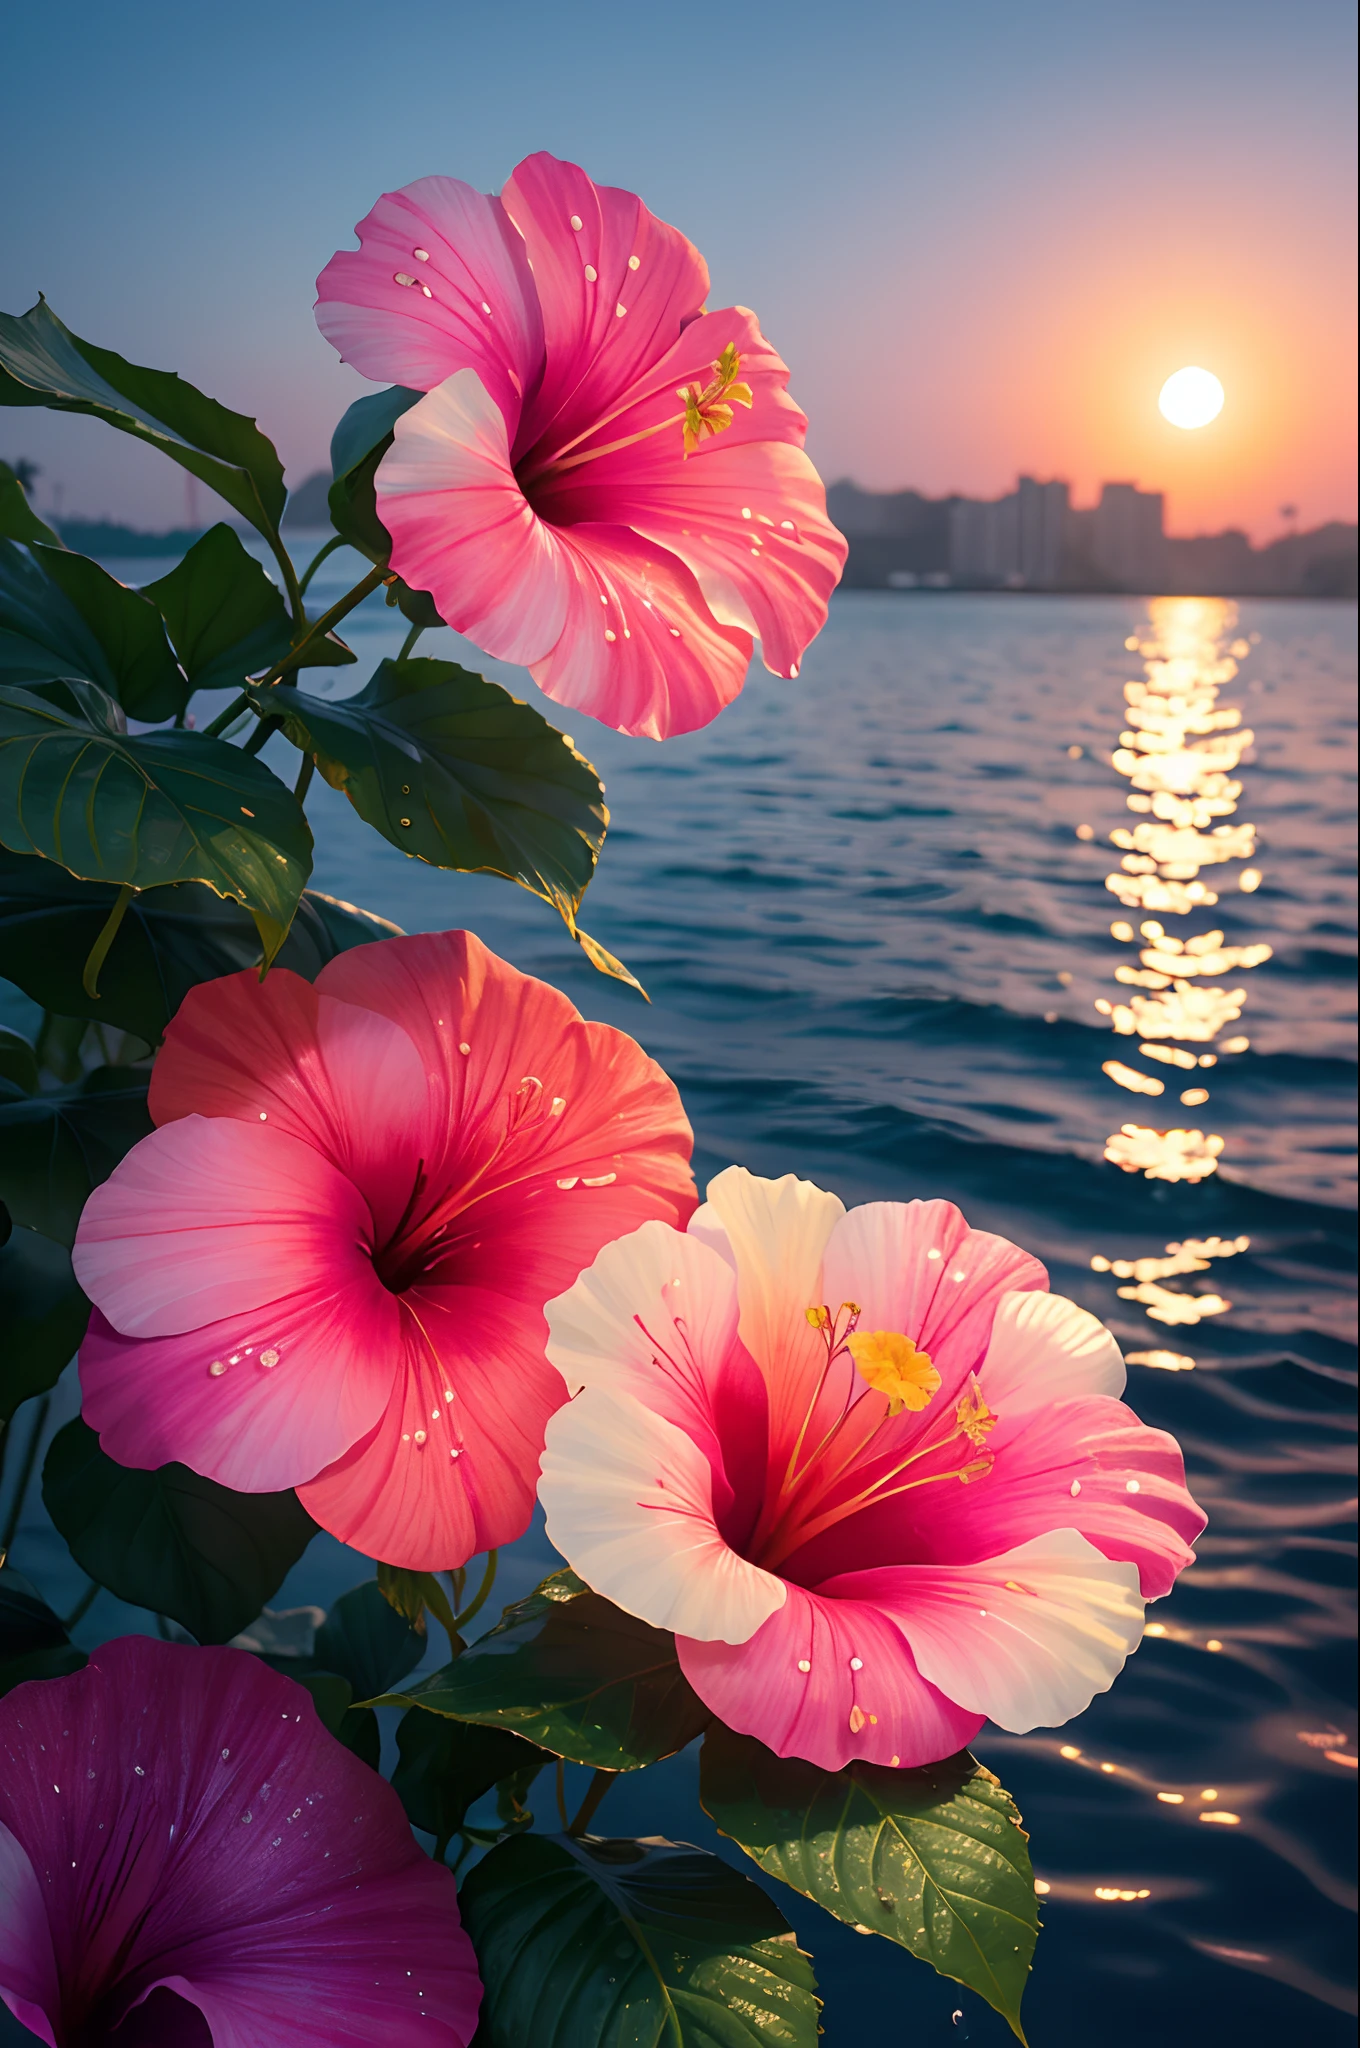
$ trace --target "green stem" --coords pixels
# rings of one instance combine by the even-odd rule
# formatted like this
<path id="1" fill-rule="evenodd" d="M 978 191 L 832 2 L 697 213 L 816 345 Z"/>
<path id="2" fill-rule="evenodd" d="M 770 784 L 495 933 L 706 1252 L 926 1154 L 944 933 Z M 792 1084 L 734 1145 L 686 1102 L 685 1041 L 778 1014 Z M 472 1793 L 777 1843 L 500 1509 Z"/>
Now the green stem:
<path id="1" fill-rule="evenodd" d="M 295 628 L 305 624 L 305 609 L 303 604 L 302 591 L 291 558 L 278 535 L 272 533 L 265 535 L 283 576 L 289 609 Z"/>
<path id="2" fill-rule="evenodd" d="M 565 1760 L 559 1757 L 556 1764 L 555 1781 L 556 1802 L 563 1832 L 568 1832 L 570 1825 L 565 1796 Z"/>
<path id="3" fill-rule="evenodd" d="M 131 899 L 136 892 L 132 885 L 125 883 L 120 888 L 106 920 L 88 955 L 82 974 L 82 985 L 85 992 L 91 999 L 98 999 L 98 976 L 119 929 Z"/>
<path id="4" fill-rule="evenodd" d="M 474 1599 L 467 1609 L 455 1617 L 455 1627 L 460 1633 L 465 1626 L 480 1610 L 489 1596 L 495 1581 L 498 1564 L 498 1550 L 492 1549 L 487 1554 L 487 1562 L 481 1584 Z"/>
<path id="5" fill-rule="evenodd" d="M 302 803 L 306 795 L 315 770 L 315 757 L 307 753 L 303 758 L 295 786 L 294 793 L 297 802 Z"/>
<path id="6" fill-rule="evenodd" d="M 616 1771 L 596 1769 L 578 1812 L 565 1832 L 577 1837 L 583 1833 L 618 1775 Z"/>
<path id="7" fill-rule="evenodd" d="M 18 1530 L 25 1498 L 36 1465 L 41 1438 L 50 1411 L 51 1395 L 44 1395 L 38 1404 L 30 1437 L 3 1533 L 0 1537 L 0 1566 L 4 1563 Z"/>
<path id="8" fill-rule="evenodd" d="M 282 728 L 282 718 L 261 717 L 255 729 L 244 743 L 241 750 L 244 755 L 253 756 L 259 753 L 272 734 Z"/>
<path id="9" fill-rule="evenodd" d="M 301 578 L 299 586 L 300 593 L 304 595 L 317 569 L 334 551 L 346 544 L 343 537 L 337 534 L 324 544 L 308 566 Z"/>
<path id="10" fill-rule="evenodd" d="M 425 628 L 419 624 L 414 624 L 404 641 L 397 657 L 398 661 L 402 661 L 408 658 Z"/>
<path id="11" fill-rule="evenodd" d="M 203 737 L 216 737 L 235 721 L 242 711 L 251 708 L 251 701 L 247 692 L 242 692 L 203 729 Z"/>
<path id="12" fill-rule="evenodd" d="M 363 579 L 314 622 L 292 648 L 254 687 L 259 689 L 272 687 L 301 663 L 308 647 L 353 610 L 389 576 L 390 572 L 385 565 L 375 565 Z M 225 730 L 243 710 L 253 706 L 250 694 L 244 691 L 203 729 L 205 737 L 215 737 Z"/>
<path id="13" fill-rule="evenodd" d="M 78 1624 L 89 1610 L 102 1588 L 98 1583 L 92 1579 L 83 1595 L 63 1622 L 63 1626 L 69 1634 Z"/>

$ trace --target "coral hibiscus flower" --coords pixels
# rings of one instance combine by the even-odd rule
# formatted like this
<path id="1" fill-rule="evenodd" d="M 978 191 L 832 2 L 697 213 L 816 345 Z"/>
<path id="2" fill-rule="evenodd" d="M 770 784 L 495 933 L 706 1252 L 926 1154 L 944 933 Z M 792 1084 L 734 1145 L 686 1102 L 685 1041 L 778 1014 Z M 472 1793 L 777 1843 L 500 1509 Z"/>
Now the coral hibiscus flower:
<path id="1" fill-rule="evenodd" d="M 460 1924 L 453 1876 L 420 1851 L 393 1790 L 322 1728 L 308 1693 L 245 1653 L 128 1638 L 104 1645 L 78 1675 L 20 1685 L 0 1703 L 0 2001 L 49 2048 L 123 2041 L 188 2048 L 274 2048 L 284 2040 L 304 2048 L 466 2047 L 475 2029 L 481 1989 L 471 1945 Z"/>
<path id="2" fill-rule="evenodd" d="M 569 1292 L 548 1305 L 549 1355 L 577 1395 L 549 1424 L 540 1490 L 551 1539 L 584 1579 L 631 1613 L 676 1633 L 681 1666 L 699 1695 L 727 1725 L 831 1770 L 855 1758 L 905 1768 L 957 1751 L 988 1718 L 1013 1731 L 1063 1723 L 1111 1683 L 1142 1633 L 1143 1599 L 1167 1593 L 1205 1520 L 1186 1490 L 1175 1440 L 1142 1425 L 1120 1401 L 1125 1369 L 1114 1339 L 1091 1314 L 1050 1292 L 1040 1263 L 1004 1239 L 971 1229 L 949 1203 L 870 1204 L 847 1214 L 837 1198 L 799 1180 L 763 1181 L 735 1168 L 719 1176 L 685 1234 L 653 1222 L 606 1249 Z"/>
<path id="3" fill-rule="evenodd" d="M 793 677 L 805 646 L 821 628 L 847 549 L 827 516 L 824 488 L 803 449 L 807 420 L 786 393 L 787 370 L 746 308 L 707 312 L 708 269 L 696 249 L 628 192 L 595 185 L 580 168 L 539 153 L 517 167 L 498 199 L 446 177 L 428 177 L 382 198 L 358 228 L 361 251 L 337 253 L 318 278 L 318 325 L 361 374 L 428 394 L 401 417 L 376 477 L 379 515 L 392 538 L 392 565 L 410 585 L 431 591 L 442 617 L 495 657 L 526 665 L 547 695 L 627 732 L 659 738 L 706 724 L 739 692 L 756 638 L 771 671 Z"/>
<path id="4" fill-rule="evenodd" d="M 295 1487 L 310 1513 L 334 1535 L 391 1564 L 438 1570 L 519 1535 L 528 1523 L 545 1420 L 564 1393 L 545 1356 L 544 1302 L 570 1284 L 605 1243 L 652 1217 L 681 1225 L 692 1211 L 691 1134 L 674 1085 L 629 1037 L 582 1019 L 563 995 L 505 964 L 466 932 L 384 940 L 337 956 L 312 983 L 277 967 L 262 984 L 248 971 L 195 987 L 171 1024 L 153 1073 L 149 1109 L 159 1128 L 133 1148 L 84 1208 L 72 1260 L 96 1311 L 79 1359 L 85 1415 L 119 1463 L 150 1468 L 172 1460 L 246 1493 Z"/>

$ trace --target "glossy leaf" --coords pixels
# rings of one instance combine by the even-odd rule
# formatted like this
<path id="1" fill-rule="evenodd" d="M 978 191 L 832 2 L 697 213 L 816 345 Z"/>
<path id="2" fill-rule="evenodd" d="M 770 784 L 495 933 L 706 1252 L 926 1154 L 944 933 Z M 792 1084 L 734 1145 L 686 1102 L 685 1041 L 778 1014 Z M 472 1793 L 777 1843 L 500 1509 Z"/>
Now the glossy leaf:
<path id="1" fill-rule="evenodd" d="M 346 541 L 374 562 L 387 563 L 392 540 L 377 514 L 374 479 L 377 467 L 392 444 L 394 421 L 425 395 L 418 391 L 394 387 L 364 396 L 349 407 L 336 429 L 331 442 L 333 481 L 327 500 L 333 525 Z M 390 586 L 394 600 L 411 623 L 434 629 L 444 623 L 429 592 L 416 591 L 399 578 Z"/>
<path id="2" fill-rule="evenodd" d="M 54 861 L 0 851 L 0 960 L 4 974 L 46 1010 L 65 1017 L 89 1018 L 132 1033 L 154 1047 L 188 990 L 197 983 L 260 965 L 261 943 L 249 912 L 201 883 L 184 883 L 151 890 L 132 899 L 100 972 L 96 999 L 82 987 L 82 966 L 104 925 L 117 894 L 116 886 L 78 879 Z M 312 980 L 328 960 L 351 947 L 399 935 L 399 927 L 337 899 L 306 890 L 276 962 Z"/>
<path id="3" fill-rule="evenodd" d="M 0 461 L 0 537 L 25 543 L 38 542 L 55 546 L 61 546 L 60 536 L 37 516 L 15 472 L 6 464 Z"/>
<path id="4" fill-rule="evenodd" d="M 414 1708 L 405 1713 L 397 1729 L 399 1759 L 391 1780 L 413 1825 L 446 1842 L 460 1828 L 469 1808 L 494 1786 L 517 1774 L 537 1771 L 552 1760 L 548 1753 L 505 1729 L 449 1720 Z"/>
<path id="5" fill-rule="evenodd" d="M 1024 2040 L 1018 2013 L 1039 1931 L 1033 1874 L 1016 1807 L 994 1776 L 965 1752 L 924 1769 L 897 1771 L 858 1762 L 834 1774 L 797 1759 L 781 1759 L 755 1740 L 713 1724 L 701 1750 L 700 1801 L 720 1830 L 741 1845 L 767 1874 L 779 1878 L 849 1924 L 884 1935 L 986 1999 Z"/>
<path id="6" fill-rule="evenodd" d="M 27 552 L 10 541 L 0 541 L 0 679 L 14 683 L 78 676 L 99 685 L 133 718 L 152 723 L 173 717 L 184 708 L 190 692 L 167 641 L 164 626 L 155 605 L 84 556 L 61 548 L 33 544 Z"/>
<path id="7" fill-rule="evenodd" d="M 287 608 L 279 589 L 229 526 L 218 523 L 196 541 L 173 570 L 145 587 L 145 597 L 158 608 L 192 689 L 239 688 L 247 675 L 262 671 L 288 651 L 292 630 Z"/>
<path id="8" fill-rule="evenodd" d="M 130 737 L 117 704 L 93 684 L 74 681 L 24 687 L 0 687 L 0 843 L 16 852 L 43 854 L 84 879 L 124 883 L 140 889 L 195 879 L 244 904 L 253 917 L 268 961 L 282 945 L 311 866 L 312 840 L 304 812 L 292 794 L 261 762 L 220 741 L 180 730 Z"/>
<path id="9" fill-rule="evenodd" d="M 375 1580 L 368 1580 L 344 1595 L 333 1605 L 314 1639 L 313 1662 L 315 1669 L 336 1672 L 350 1682 L 355 1700 L 366 1702 L 389 1689 L 414 1668 L 426 1650 L 425 1634 L 414 1629 L 384 1599 Z"/>
<path id="10" fill-rule="evenodd" d="M 27 1680 L 69 1675 L 86 1664 L 87 1656 L 70 1642 L 65 1626 L 27 1578 L 7 1566 L 0 1566 L 0 1697 Z"/>
<path id="11" fill-rule="evenodd" d="M 819 2006 L 811 1966 L 773 1903 L 757 1885 L 704 1851 L 680 1843 L 523 1834 L 497 1845 L 460 1885 L 460 1909 L 476 1951 L 485 1989 L 478 2043 L 487 2048 L 740 2048 L 816 2048 Z"/>
<path id="12" fill-rule="evenodd" d="M 79 1346 L 88 1322 L 90 1306 L 74 1276 L 67 1247 L 19 1224 L 0 1245 L 0 1416 L 0 1425 L 8 1421 L 23 1401 L 51 1389 Z"/>
<path id="13" fill-rule="evenodd" d="M 16 1222 L 66 1247 L 72 1243 L 79 1215 L 93 1187 L 104 1181 L 127 1150 L 153 1128 L 146 1110 L 147 1075 L 123 1068 L 99 1068 L 71 1089 L 0 1100 L 0 1196 Z"/>
<path id="14" fill-rule="evenodd" d="M 554 904 L 570 927 L 593 872 L 609 821 L 601 784 L 592 766 L 540 714 L 495 684 L 450 662 L 417 659 L 382 662 L 364 691 L 334 703 L 286 686 L 252 693 L 257 706 L 284 715 L 286 735 L 300 748 L 315 755 L 324 778 L 347 795 L 359 815 L 401 850 L 434 866 L 500 874 Z"/>
<path id="15" fill-rule="evenodd" d="M 672 1636 L 650 1627 L 583 1586 L 573 1573 L 564 1570 L 548 1578 L 527 1598 L 506 1608 L 499 1623 L 448 1666 L 388 1699 L 455 1719 L 510 1729 L 556 1755 L 616 1772 L 640 1768 L 682 1748 L 704 1728 L 710 1717 L 679 1669 Z"/>
<path id="16" fill-rule="evenodd" d="M 97 1434 L 78 1418 L 58 1432 L 47 1452 L 41 1489 L 47 1510 L 75 1559 L 89 1575 L 125 1601 L 173 1618 L 204 1643 L 226 1643 L 257 1615 L 316 1534 L 316 1526 L 292 1492 L 238 1494 L 173 1463 L 152 1471 L 120 1467 L 102 1451 Z"/>
<path id="17" fill-rule="evenodd" d="M 252 419 L 230 411 L 172 373 L 143 368 L 72 334 L 42 299 L 24 316 L 0 315 L 0 404 L 42 407 L 91 415 L 160 449 L 209 486 L 262 533 L 276 534 L 287 496 L 277 452 Z"/>

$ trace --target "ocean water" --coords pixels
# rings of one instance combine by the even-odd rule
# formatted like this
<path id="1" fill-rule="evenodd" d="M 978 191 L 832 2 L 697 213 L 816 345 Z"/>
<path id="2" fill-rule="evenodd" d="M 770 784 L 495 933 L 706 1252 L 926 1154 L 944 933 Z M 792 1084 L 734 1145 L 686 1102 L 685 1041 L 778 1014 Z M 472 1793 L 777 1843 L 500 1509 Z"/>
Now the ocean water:
<path id="1" fill-rule="evenodd" d="M 603 772 L 614 821 L 583 920 L 645 983 L 651 1003 L 593 973 L 545 905 L 501 883 L 425 869 L 379 839 L 325 786 L 312 786 L 318 886 L 418 930 L 470 924 L 497 950 L 639 1038 L 677 1080 L 696 1131 L 699 1181 L 730 1162 L 812 1177 L 850 1202 L 938 1195 L 1039 1253 L 1055 1286 L 1105 1318 L 1132 1359 L 1128 1399 L 1145 1420 L 1176 1432 L 1209 1524 L 1194 1567 L 1149 1615 L 1155 1629 L 1114 1687 L 1071 1727 L 1017 1738 L 988 1729 L 974 1746 L 1019 1801 L 1044 1895 L 1044 1924 L 1024 2016 L 1034 2048 L 1338 2043 L 1354 2038 L 1354 1573 L 1355 611 L 1335 604 L 849 593 L 792 685 L 755 670 L 739 702 L 707 731 L 655 747 L 545 706 Z M 817 1960 L 831 2048 L 1009 2039 L 984 2006 L 879 1940 L 859 1937 L 783 1891 L 779 1900 Z M 719 1844 L 696 1804 L 691 1754 L 614 1787 L 598 1826 Z M 341 696 L 397 646 L 403 621 L 373 603 L 344 627 L 361 665 L 309 684 Z M 275 1603 L 330 1598 L 364 1571 L 340 1546 L 319 1539 Z M 36 1503 L 13 1554 L 60 1606 L 76 1593 Z M 505 1563 L 506 1593 L 523 1591 L 553 1560 L 539 1531 Z M 87 1644 L 147 1621 L 102 1595 L 78 1635 Z M 420 651 L 458 655 L 538 702 L 530 684 L 437 632 Z M 352 579 L 343 555 L 316 579 L 326 601 Z"/>

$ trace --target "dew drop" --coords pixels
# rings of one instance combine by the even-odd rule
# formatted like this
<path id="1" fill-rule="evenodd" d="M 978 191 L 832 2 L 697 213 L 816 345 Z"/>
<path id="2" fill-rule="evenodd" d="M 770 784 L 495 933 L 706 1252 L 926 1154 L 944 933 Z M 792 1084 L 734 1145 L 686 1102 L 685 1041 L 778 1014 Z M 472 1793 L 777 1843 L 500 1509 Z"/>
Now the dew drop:
<path id="1" fill-rule="evenodd" d="M 261 1351 L 259 1357 L 259 1362 L 262 1367 L 269 1369 L 277 1365 L 281 1355 L 279 1349 L 270 1345 Z"/>
<path id="2" fill-rule="evenodd" d="M 583 1177 L 582 1184 L 587 1187 L 599 1187 L 611 1185 L 617 1180 L 617 1174 L 612 1171 L 604 1175 L 589 1177 Z"/>
<path id="3" fill-rule="evenodd" d="M 404 817 L 399 820 L 401 827 L 409 829 L 411 826 L 411 819 L 408 817 Z"/>
<path id="4" fill-rule="evenodd" d="M 221 1760 L 226 1761 L 230 1755 L 230 1748 L 224 1747 L 220 1752 Z"/>
<path id="5" fill-rule="evenodd" d="M 616 305 L 616 315 L 619 317 L 625 317 L 627 309 L 621 302 Z"/>
<path id="6" fill-rule="evenodd" d="M 1140 1482 L 1136 1480 L 1131 1480 L 1126 1483 L 1126 1492 L 1130 1494 L 1138 1494 L 1141 1490 Z"/>
<path id="7" fill-rule="evenodd" d="M 852 1656 L 849 1662 L 849 1668 L 853 1671 L 860 1671 L 863 1667 L 863 1660 L 857 1656 Z"/>
<path id="8" fill-rule="evenodd" d="M 440 1415 L 440 1410 L 436 1408 L 431 1411 L 431 1420 L 438 1420 Z"/>
<path id="9" fill-rule="evenodd" d="M 450 1456 L 451 1460 L 457 1460 L 462 1454 L 461 1449 L 457 1447 L 450 1448 Z"/>
<path id="10" fill-rule="evenodd" d="M 145 1769 L 139 1765 L 134 1765 L 134 1773 L 139 1777 L 145 1777 Z"/>
<path id="11" fill-rule="evenodd" d="M 942 1257 L 942 1252 L 937 1248 L 930 1248 L 927 1253 L 927 1259 L 931 1261 L 939 1261 Z"/>
<path id="12" fill-rule="evenodd" d="M 612 629 L 606 629 L 604 637 L 608 643 L 614 643 L 617 637 L 615 633 Z"/>
<path id="13" fill-rule="evenodd" d="M 433 294 L 431 288 L 423 284 L 419 287 L 422 293 L 427 299 L 433 299 Z"/>
<path id="14" fill-rule="evenodd" d="M 598 273 L 596 269 L 593 265 L 587 264 L 584 269 L 584 274 L 586 281 L 593 283 L 597 281 Z"/>
<path id="15" fill-rule="evenodd" d="M 430 252 L 422 248 L 415 248 L 412 253 L 415 259 L 422 262 L 426 262 L 430 260 Z"/>
<path id="16" fill-rule="evenodd" d="M 811 1664 L 809 1659 L 799 1659 L 797 1667 L 799 1671 L 806 1674 L 811 1671 Z"/>
<path id="17" fill-rule="evenodd" d="M 750 520 L 753 516 L 751 508 L 745 506 L 741 508 L 741 515 L 744 520 Z"/>
<path id="18" fill-rule="evenodd" d="M 579 1176 L 572 1176 L 564 1178 L 559 1178 L 556 1183 L 559 1190 L 568 1191 L 575 1188 L 578 1184 Z"/>
<path id="19" fill-rule="evenodd" d="M 857 1734 L 865 1725 L 867 1717 L 861 1708 L 856 1704 L 851 1707 L 848 1719 L 851 1732 Z"/>
<path id="20" fill-rule="evenodd" d="M 1071 1482 L 1070 1493 L 1072 1498 L 1078 1497 L 1081 1492 L 1081 1484 L 1079 1480 L 1075 1479 Z"/>
<path id="21" fill-rule="evenodd" d="M 394 274 L 394 282 L 403 287 L 410 287 L 415 285 L 416 279 L 403 271 L 399 271 Z"/>
<path id="22" fill-rule="evenodd" d="M 261 1111 L 259 1114 L 259 1120 L 263 1121 L 267 1120 L 267 1112 Z"/>
<path id="23" fill-rule="evenodd" d="M 452 1403 L 454 1397 L 453 1390 L 445 1388 L 443 1397 L 446 1403 Z"/>
<path id="24" fill-rule="evenodd" d="M 221 1377 L 227 1371 L 227 1364 L 218 1358 L 212 1362 L 208 1369 L 209 1375 L 213 1377 Z"/>
<path id="25" fill-rule="evenodd" d="M 583 224 L 582 219 L 579 215 L 573 214 L 570 217 L 570 225 L 573 230 L 579 232 L 582 228 Z"/>
<path id="26" fill-rule="evenodd" d="M 640 259 L 635 255 L 631 255 L 628 260 L 628 268 L 632 271 L 638 270 L 640 266 Z"/>
<path id="27" fill-rule="evenodd" d="M 566 1099 L 559 1096 L 554 1096 L 549 1113 L 553 1117 L 561 1115 L 567 1106 Z"/>
<path id="28" fill-rule="evenodd" d="M 253 1819 L 253 1812 L 247 1808 L 240 1817 L 241 1824 L 249 1824 Z"/>
<path id="29" fill-rule="evenodd" d="M 470 1054 L 471 1048 L 469 1042 L 460 1042 L 459 1047 L 460 1054 L 465 1056 Z"/>
<path id="30" fill-rule="evenodd" d="M 669 631 L 672 637 L 681 638 L 681 630 L 670 626 Z"/>
<path id="31" fill-rule="evenodd" d="M 414 1432 L 414 1440 L 416 1444 L 423 1445 L 427 1440 L 427 1433 L 424 1429 L 419 1429 Z"/>
<path id="32" fill-rule="evenodd" d="M 492 312 L 490 305 L 484 301 L 482 303 L 482 309 L 485 314 L 490 316 Z"/>
<path id="33" fill-rule="evenodd" d="M 966 1275 L 964 1270 L 960 1269 L 954 1272 L 950 1277 L 956 1283 L 960 1283 L 965 1279 Z"/>

